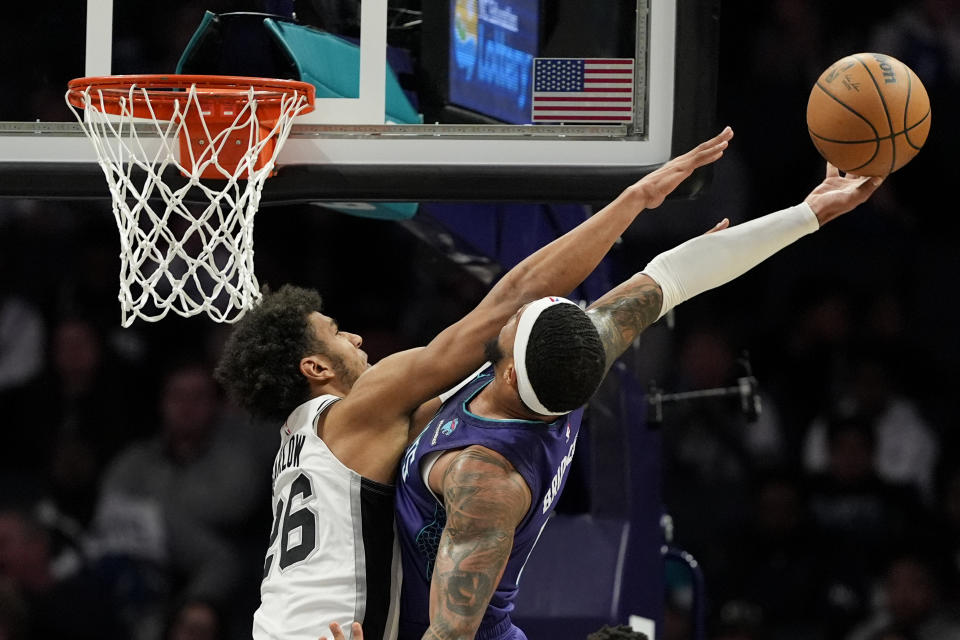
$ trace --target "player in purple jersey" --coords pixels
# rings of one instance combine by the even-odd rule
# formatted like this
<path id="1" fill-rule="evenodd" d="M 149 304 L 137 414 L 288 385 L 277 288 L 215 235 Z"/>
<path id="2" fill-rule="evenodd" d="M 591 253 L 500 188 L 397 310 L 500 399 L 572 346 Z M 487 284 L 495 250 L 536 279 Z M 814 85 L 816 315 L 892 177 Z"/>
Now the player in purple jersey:
<path id="1" fill-rule="evenodd" d="M 509 471 L 514 491 L 501 491 L 479 499 L 497 501 L 502 497 L 512 503 L 516 513 L 523 510 L 523 516 L 513 527 L 512 545 L 498 550 L 509 555 L 498 583 L 488 574 L 461 574 L 467 582 L 454 588 L 453 594 L 470 593 L 468 601 L 448 604 L 460 611 L 480 593 L 493 592 L 484 612 L 478 637 L 510 637 L 510 616 L 522 567 L 553 510 L 556 500 L 566 481 L 567 471 L 575 450 L 583 409 L 557 417 L 548 423 L 522 418 L 486 418 L 472 412 L 473 402 L 493 382 L 494 368 L 488 367 L 447 401 L 409 449 L 402 462 L 396 504 L 405 584 L 401 594 L 400 638 L 421 638 L 430 625 L 428 585 L 437 559 L 438 545 L 448 520 L 448 512 L 429 487 L 433 467 L 446 451 L 455 450 L 463 456 L 459 461 L 464 465 L 469 455 L 480 454 L 473 462 L 478 465 L 498 464 L 501 471 Z M 598 362 L 602 366 L 602 349 L 593 330 Z M 486 580 L 487 584 L 479 584 L 475 579 Z M 461 514 L 451 514 L 453 521 Z"/>
<path id="2" fill-rule="evenodd" d="M 582 410 L 608 369 L 641 332 L 682 301 L 736 278 L 786 246 L 867 200 L 883 179 L 842 175 L 828 164 L 826 178 L 801 204 L 725 229 L 708 232 L 656 257 L 640 272 L 584 309 L 561 298 L 544 298 L 524 305 L 504 326 L 486 350 L 492 366 L 454 392 L 408 448 L 402 460 L 397 492 L 397 522 L 404 567 L 399 640 L 474 638 L 481 640 L 522 640 L 526 636 L 509 620 L 521 570 L 562 489 L 574 450 Z"/>
<path id="3" fill-rule="evenodd" d="M 269 598 L 261 597 L 262 627 L 274 636 L 297 639 L 321 635 L 304 611 L 316 618 L 328 614 L 324 608 L 338 601 L 337 635 L 356 636 L 346 616 L 363 623 L 368 640 L 390 636 L 393 605 L 391 561 L 394 541 L 391 528 L 378 525 L 393 520 L 392 483 L 411 432 L 418 432 L 440 406 L 437 396 L 484 362 L 484 346 L 521 305 L 554 291 L 569 291 L 583 282 L 641 210 L 656 207 L 696 169 L 719 159 L 733 134 L 728 127 L 723 132 L 645 176 L 585 222 L 522 261 L 507 273 L 468 315 L 439 334 L 427 346 L 396 353 L 370 367 L 359 336 L 342 330 L 332 318 L 320 312 L 320 296 L 314 291 L 289 286 L 267 295 L 234 326 L 217 369 L 217 378 L 246 410 L 279 426 L 290 415 L 290 428 L 309 429 L 303 439 L 325 469 L 296 468 L 274 498 L 275 521 L 265 565 L 264 585 L 270 580 Z M 321 521 L 313 509 L 321 497 L 345 516 L 334 525 L 329 518 Z M 305 569 L 329 558 L 338 575 L 317 576 Z M 325 395 L 343 399 L 325 402 L 315 415 L 305 405 Z M 344 480 L 342 489 L 320 481 L 320 471 Z M 279 571 L 275 556 L 286 557 L 286 571 Z M 290 471 L 283 457 L 275 468 Z M 365 570 L 356 576 L 352 558 Z M 345 593 L 346 586 L 356 584 L 356 593 Z M 337 584 L 336 595 L 328 583 Z"/>

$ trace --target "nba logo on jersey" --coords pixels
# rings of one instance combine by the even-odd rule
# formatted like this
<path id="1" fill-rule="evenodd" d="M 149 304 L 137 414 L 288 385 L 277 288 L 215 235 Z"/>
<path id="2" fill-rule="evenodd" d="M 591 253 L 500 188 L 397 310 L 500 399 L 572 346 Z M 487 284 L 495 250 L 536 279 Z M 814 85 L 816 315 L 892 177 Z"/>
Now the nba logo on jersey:
<path id="1" fill-rule="evenodd" d="M 451 435 L 458 425 L 458 418 L 454 418 L 445 422 L 441 422 L 435 430 L 434 435 L 431 441 L 431 446 L 436 445 L 439 435 L 442 434 L 447 436 Z"/>
<path id="2" fill-rule="evenodd" d="M 458 424 L 458 419 L 454 419 L 443 424 L 440 429 L 443 435 L 450 435 L 456 428 Z"/>

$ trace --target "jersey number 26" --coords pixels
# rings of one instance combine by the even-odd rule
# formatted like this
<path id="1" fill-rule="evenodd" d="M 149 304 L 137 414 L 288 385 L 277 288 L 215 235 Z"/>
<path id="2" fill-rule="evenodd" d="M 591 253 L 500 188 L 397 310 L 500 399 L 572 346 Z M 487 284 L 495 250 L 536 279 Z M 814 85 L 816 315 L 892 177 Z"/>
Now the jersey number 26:
<path id="1" fill-rule="evenodd" d="M 263 578 L 267 578 L 274 559 L 274 545 L 279 535 L 279 568 L 283 570 L 307 558 L 316 547 L 316 514 L 305 506 L 292 510 L 296 497 L 300 496 L 299 504 L 303 505 L 313 494 L 312 486 L 308 476 L 302 473 L 291 484 L 288 501 L 285 506 L 282 499 L 277 502 L 269 544 L 270 551 L 265 559 Z M 291 533 L 299 529 L 299 541 L 291 545 Z"/>

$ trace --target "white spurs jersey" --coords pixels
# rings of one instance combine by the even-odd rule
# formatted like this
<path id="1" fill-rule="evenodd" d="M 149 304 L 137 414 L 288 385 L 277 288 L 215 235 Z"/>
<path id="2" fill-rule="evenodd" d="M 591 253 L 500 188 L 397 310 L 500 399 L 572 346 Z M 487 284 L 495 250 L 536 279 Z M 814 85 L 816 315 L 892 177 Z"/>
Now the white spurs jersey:
<path id="1" fill-rule="evenodd" d="M 273 521 L 261 588 L 261 603 L 253 618 L 253 639 L 258 640 L 315 640 L 329 634 L 329 622 L 339 622 L 349 640 L 351 621 L 362 622 L 365 640 L 395 640 L 401 571 L 394 526 L 394 487 L 365 479 L 339 461 L 316 434 L 317 418 L 340 398 L 326 394 L 302 404 L 290 414 L 281 431 L 281 444 L 273 466 Z"/>

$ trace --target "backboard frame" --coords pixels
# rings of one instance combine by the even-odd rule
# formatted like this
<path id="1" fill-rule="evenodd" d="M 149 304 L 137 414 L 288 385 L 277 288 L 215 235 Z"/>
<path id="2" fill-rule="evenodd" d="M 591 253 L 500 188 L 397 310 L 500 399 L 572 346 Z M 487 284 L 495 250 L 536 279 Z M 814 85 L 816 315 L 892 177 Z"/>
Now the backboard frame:
<path id="1" fill-rule="evenodd" d="M 353 122 L 322 123 L 299 119 L 280 156 L 278 174 L 266 182 L 261 205 L 332 201 L 432 201 L 605 202 L 636 180 L 720 130 L 716 122 L 716 100 L 719 0 L 639 0 L 637 18 L 645 22 L 648 45 L 646 90 L 650 98 L 642 127 L 630 128 L 620 125 L 364 125 L 370 114 L 358 115 Z M 51 199 L 110 199 L 90 144 L 76 123 L 37 123 L 0 123 L 0 197 Z M 384 62 L 387 0 L 364 0 L 361 6 L 365 17 L 360 54 Z M 332 107 L 354 110 L 368 99 L 383 113 L 382 82 L 361 78 L 361 100 L 332 100 Z M 694 197 L 709 181 L 711 171 L 700 171 L 672 197 Z M 87 70 L 98 71 L 110 53 L 87 51 Z M 111 0 L 89 0 L 89 6 L 101 9 L 87 20 L 109 20 L 105 7 Z"/>

